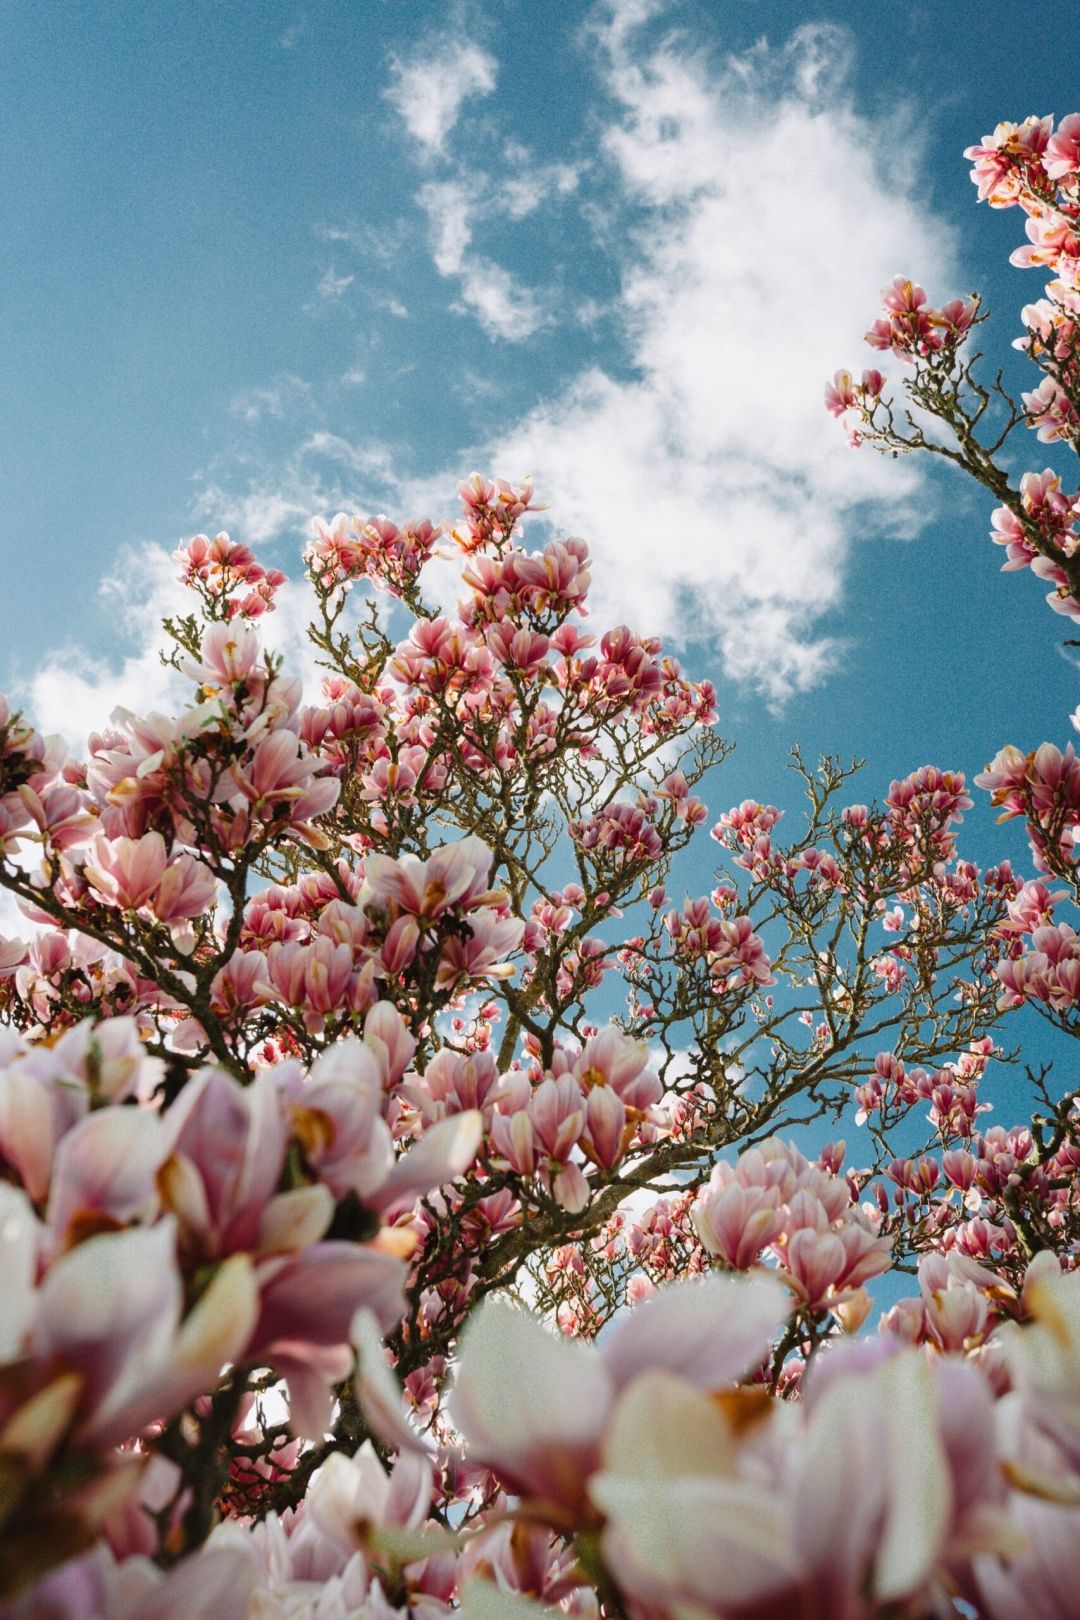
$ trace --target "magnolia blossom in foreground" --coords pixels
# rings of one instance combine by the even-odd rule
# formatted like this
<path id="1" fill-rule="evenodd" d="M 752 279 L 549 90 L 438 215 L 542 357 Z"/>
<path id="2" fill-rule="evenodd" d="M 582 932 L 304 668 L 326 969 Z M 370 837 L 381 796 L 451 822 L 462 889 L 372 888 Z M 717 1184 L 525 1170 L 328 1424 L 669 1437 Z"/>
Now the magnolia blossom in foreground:
<path id="1" fill-rule="evenodd" d="M 972 1362 L 905 1349 L 888 1337 L 839 1347 L 813 1369 L 799 1403 L 780 1401 L 758 1382 L 733 1386 L 733 1371 L 752 1357 L 763 1359 L 784 1322 L 784 1294 L 766 1278 L 711 1280 L 668 1287 L 639 1307 L 600 1351 L 560 1343 L 522 1313 L 495 1304 L 483 1307 L 465 1337 L 453 1413 L 471 1448 L 522 1501 L 523 1510 L 594 1545 L 628 1613 L 658 1615 L 849 1617 L 953 1612 L 952 1593 L 998 1620 L 1034 1613 L 1080 1614 L 1075 1581 L 1064 1580 L 1080 1534 L 1080 1486 L 1074 1430 L 1080 1348 L 1080 1277 L 1045 1268 L 1032 1292 L 1033 1326 L 1015 1329 L 1005 1348 L 1013 1382 Z M 509 1412 L 505 1366 L 509 1356 L 531 1369 L 526 1403 Z M 1048 1472 L 1037 1481 L 1028 1470 L 1038 1463 Z"/>

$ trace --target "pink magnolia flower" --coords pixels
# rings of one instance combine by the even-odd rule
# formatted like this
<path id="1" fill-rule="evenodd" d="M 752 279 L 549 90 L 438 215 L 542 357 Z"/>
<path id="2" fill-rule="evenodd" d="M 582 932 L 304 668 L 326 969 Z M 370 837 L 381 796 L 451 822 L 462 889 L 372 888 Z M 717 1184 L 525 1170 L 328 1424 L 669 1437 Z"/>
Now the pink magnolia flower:
<path id="1" fill-rule="evenodd" d="M 645 1043 L 632 1038 L 613 1026 L 608 1027 L 589 1037 L 576 1058 L 568 1053 L 560 1055 L 560 1062 L 569 1064 L 582 1087 L 587 1091 L 600 1086 L 609 1086 L 630 1109 L 647 1110 L 659 1102 L 663 1091 L 660 1082 L 649 1068 L 649 1052 Z"/>
<path id="2" fill-rule="evenodd" d="M 133 1019 L 113 1019 L 95 1023 L 88 1019 L 67 1032 L 52 1046 L 30 1046 L 8 1031 L 0 1030 L 0 1155 L 36 1203 L 45 1204 L 60 1143 L 97 1101 L 119 1102 L 135 1094 L 149 1098 L 159 1078 L 163 1064 L 149 1057 L 138 1040 Z"/>
<path id="3" fill-rule="evenodd" d="M 370 960 L 362 967 L 356 968 L 353 949 L 346 943 L 335 944 L 331 938 L 321 934 L 309 943 L 294 941 L 271 945 L 265 957 L 267 986 L 271 995 L 302 1014 L 305 1027 L 314 1034 L 322 1030 L 328 1017 L 363 1013 L 375 998 L 375 964 Z M 262 980 L 256 981 L 255 988 L 261 987 Z"/>
<path id="4" fill-rule="evenodd" d="M 150 902 L 153 913 L 162 922 L 172 925 L 182 924 L 203 915 L 213 906 L 215 898 L 215 878 L 206 866 L 187 853 L 181 853 L 170 861 L 157 885 Z"/>
<path id="5" fill-rule="evenodd" d="M 511 978 L 515 972 L 514 964 L 503 959 L 514 951 L 521 942 L 525 926 L 519 918 L 497 915 L 493 909 L 470 913 L 465 936 L 453 935 L 443 943 L 436 981 L 441 989 L 461 982 Z"/>
<path id="6" fill-rule="evenodd" d="M 1029 117 L 1020 125 L 1007 122 L 999 123 L 992 134 L 983 137 L 982 143 L 965 149 L 964 154 L 973 164 L 971 179 L 978 187 L 979 200 L 988 202 L 991 207 L 1011 207 L 1019 201 L 1024 188 L 1026 166 L 1034 161 L 1042 162 L 1042 155 L 1047 149 L 1053 126 L 1052 116 L 1043 118 Z"/>
<path id="7" fill-rule="evenodd" d="M 1009 1361 L 1031 1421 L 1055 1442 L 1073 1470 L 1080 1474 L 1080 1272 L 1063 1273 L 1053 1256 L 1047 1256 L 1043 1265 L 1030 1269 L 1023 1296 L 1026 1308 L 1034 1317 L 1034 1324 L 1014 1333 L 1008 1341 Z"/>
<path id="8" fill-rule="evenodd" d="M 382 1114 L 386 1065 L 397 1061 L 375 1032 L 381 1027 L 392 1039 L 405 1033 L 390 1027 L 390 1019 L 374 1020 L 374 1008 L 365 1027 L 365 1040 L 343 1040 L 320 1056 L 303 1082 L 294 1070 L 276 1077 L 292 1108 L 292 1128 L 303 1149 L 307 1164 L 340 1200 L 352 1192 L 369 1210 L 391 1212 L 412 1204 L 418 1197 L 439 1188 L 469 1168 L 479 1147 L 483 1126 L 478 1110 L 456 1111 L 427 1126 L 409 1148 L 395 1159 L 392 1136 Z"/>
<path id="9" fill-rule="evenodd" d="M 46 1223 L 60 1245 L 77 1242 L 96 1231 L 116 1230 L 131 1224 L 150 1224 L 156 1217 L 160 1204 L 157 1177 L 169 1151 L 168 1137 L 157 1114 L 141 1108 L 109 1107 L 95 1111 L 78 1122 L 60 1139 L 53 1162 Z"/>
<path id="10" fill-rule="evenodd" d="M 221 1267 L 195 1306 L 183 1317 L 183 1287 L 177 1263 L 175 1224 L 167 1219 L 150 1228 L 137 1227 L 88 1239 L 61 1257 L 50 1267 L 42 1285 L 31 1334 L 32 1351 L 79 1375 L 82 1387 L 74 1437 L 82 1443 L 103 1449 L 137 1433 L 153 1419 L 171 1415 L 216 1381 L 225 1363 L 244 1355 L 257 1313 L 256 1283 L 248 1258 L 239 1255 Z"/>
<path id="11" fill-rule="evenodd" d="M 217 1620 L 250 1620 L 252 1605 L 262 1573 L 254 1539 L 224 1526 L 200 1550 L 165 1573 L 144 1556 L 115 1559 L 103 1542 L 81 1557 L 68 1561 L 7 1610 L 12 1620 L 134 1620 L 199 1620 L 210 1614 Z"/>
<path id="12" fill-rule="evenodd" d="M 259 685 L 265 685 L 267 670 L 261 663 L 261 643 L 259 634 L 252 626 L 235 621 L 210 625 L 203 636 L 200 650 L 202 662 L 197 666 L 189 666 L 188 671 L 201 685 L 214 688 L 241 686 L 256 677 Z"/>
<path id="13" fill-rule="evenodd" d="M 779 1190 L 775 1187 L 744 1187 L 734 1181 L 717 1187 L 716 1193 L 695 1205 L 694 1214 L 695 1224 L 702 1241 L 710 1253 L 720 1256 L 736 1270 L 749 1270 L 766 1246 L 784 1229 Z"/>
<path id="14" fill-rule="evenodd" d="M 159 832 L 151 832 L 138 839 L 123 837 L 111 839 L 101 833 L 93 840 L 89 858 L 83 867 L 86 880 L 104 903 L 126 909 L 136 910 L 148 904 L 166 870 L 168 855 L 164 840 Z"/>
<path id="15" fill-rule="evenodd" d="M 1080 1620 L 1080 1590 L 1076 1578 L 1076 1550 L 1080 1536 L 1080 1512 L 1073 1506 L 1040 1500 L 1035 1496 L 1016 1491 L 1010 1503 L 1018 1544 L 1011 1557 L 984 1555 L 974 1562 L 978 1593 L 989 1620 Z"/>
<path id="16" fill-rule="evenodd" d="M 511 1491 L 565 1512 L 583 1510 L 591 1476 L 600 1464 L 603 1441 L 619 1396 L 647 1371 L 665 1370 L 700 1388 L 715 1389 L 731 1383 L 766 1354 L 771 1336 L 785 1315 L 785 1292 L 772 1278 L 758 1277 L 745 1281 L 716 1275 L 660 1290 L 619 1323 L 599 1350 L 550 1334 L 527 1314 L 501 1302 L 486 1301 L 470 1320 L 462 1341 L 459 1371 L 451 1402 L 452 1417 L 470 1446 L 470 1458 L 493 1469 Z M 529 1367 L 530 1375 L 526 1383 L 505 1377 L 508 1366 Z"/>
<path id="17" fill-rule="evenodd" d="M 260 1229 L 269 1206 L 275 1196 L 285 1156 L 288 1132 L 285 1114 L 273 1074 L 264 1069 L 247 1088 L 220 1070 L 211 1068 L 192 1078 L 164 1116 L 171 1152 L 161 1177 L 164 1198 L 179 1220 L 182 1244 L 204 1261 L 241 1251 L 256 1252 L 260 1249 Z"/>
<path id="18" fill-rule="evenodd" d="M 405 1310 L 405 1266 L 398 1256 L 374 1245 L 328 1240 L 312 1244 L 298 1252 L 269 1256 L 259 1261 L 254 1273 L 258 1289 L 258 1314 L 246 1348 L 247 1360 L 271 1367 L 288 1384 L 290 1423 L 293 1433 L 320 1440 L 330 1421 L 333 1386 L 352 1370 L 351 1327 L 358 1308 L 371 1309 L 384 1333 L 397 1324 Z"/>
<path id="19" fill-rule="evenodd" d="M 533 674 L 544 666 L 549 648 L 549 637 L 521 628 L 516 628 L 510 622 L 502 622 L 489 627 L 486 636 L 486 644 L 496 658 L 504 667 L 526 674 Z"/>
<path id="20" fill-rule="evenodd" d="M 587 1103 L 573 1075 L 564 1074 L 556 1078 L 548 1075 L 532 1094 L 527 1103 L 529 1116 L 537 1143 L 550 1159 L 566 1160 L 580 1136 L 586 1120 Z M 599 1090 L 611 1091 L 606 1086 Z M 625 1108 L 621 1116 L 625 1120 Z"/>
<path id="21" fill-rule="evenodd" d="M 858 400 L 852 373 L 845 370 L 840 370 L 835 373 L 833 381 L 825 385 L 825 404 L 829 413 L 836 417 L 842 416 L 846 410 L 856 405 Z"/>
<path id="22" fill-rule="evenodd" d="M 1074 113 L 1063 118 L 1047 142 L 1043 158 L 1043 165 L 1048 176 L 1053 180 L 1060 181 L 1080 173 L 1080 114 Z"/>
<path id="23" fill-rule="evenodd" d="M 318 761 L 305 748 L 296 734 L 286 729 L 271 731 L 257 743 L 249 766 L 233 768 L 232 776 L 237 790 L 250 804 L 253 812 L 266 821 L 285 814 L 291 823 L 302 823 L 331 809 L 340 794 L 340 783 L 332 776 L 314 776 Z"/>
<path id="24" fill-rule="evenodd" d="M 491 853 L 478 837 L 470 836 L 438 849 L 425 863 L 412 857 L 397 861 L 373 851 L 367 858 L 360 904 L 385 905 L 392 902 L 412 916 L 435 921 L 445 910 L 458 906 L 468 911 L 487 901 Z"/>

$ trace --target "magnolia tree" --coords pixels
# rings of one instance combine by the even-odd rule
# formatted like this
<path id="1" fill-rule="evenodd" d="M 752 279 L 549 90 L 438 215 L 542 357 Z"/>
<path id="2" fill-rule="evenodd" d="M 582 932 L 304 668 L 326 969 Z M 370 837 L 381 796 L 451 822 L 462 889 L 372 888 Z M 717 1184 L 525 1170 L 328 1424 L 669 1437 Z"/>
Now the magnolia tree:
<path id="1" fill-rule="evenodd" d="M 17 1620 L 422 1620 L 576 1615 L 591 1620 L 1080 1616 L 1080 1114 L 1074 1089 L 1034 1072 L 1027 1118 L 990 1126 L 984 1116 L 1013 1010 L 1030 1003 L 1067 1037 L 1080 1027 L 1080 944 L 1059 908 L 1074 900 L 1080 769 L 1070 749 L 1004 750 L 979 783 L 1028 825 L 1032 875 L 973 865 L 956 842 L 969 797 L 962 774 L 926 766 L 891 784 L 881 803 L 858 802 L 840 761 L 805 767 L 806 822 L 785 837 L 778 809 L 752 801 L 709 815 L 722 756 L 712 687 L 690 680 L 650 636 L 588 626 L 589 555 L 579 539 L 523 547 L 533 489 L 470 479 L 457 529 L 342 516 L 316 524 L 305 555 L 323 688 L 312 702 L 261 644 L 259 627 L 284 579 L 226 536 L 196 537 L 177 554 L 194 610 L 167 622 L 167 658 L 191 690 L 179 715 L 116 713 L 78 760 L 0 705 L 0 881 L 27 917 L 26 938 L 0 940 L 0 1593 Z M 1076 437 L 1080 118 L 1003 126 L 974 156 L 991 202 L 1021 202 L 1053 281 L 1023 343 L 1048 378 L 1020 409 L 977 380 L 962 341 L 982 317 L 976 302 L 933 310 L 903 281 L 870 338 L 914 362 L 908 413 L 886 403 L 878 374 L 837 377 L 830 406 L 857 418 L 856 439 L 952 456 L 999 495 L 996 532 L 1072 612 L 1077 507 L 1049 472 L 1012 487 L 992 458 L 1021 421 L 1060 441 Z M 720 868 L 710 894 L 683 893 L 675 862 L 712 833 Z M 873 1281 L 892 1271 L 891 1307 L 869 1332 Z M 841 1141 L 815 1148 L 842 1117 L 861 1133 L 850 1163 Z M 459 564 L 457 609 L 440 610 L 449 557 Z"/>

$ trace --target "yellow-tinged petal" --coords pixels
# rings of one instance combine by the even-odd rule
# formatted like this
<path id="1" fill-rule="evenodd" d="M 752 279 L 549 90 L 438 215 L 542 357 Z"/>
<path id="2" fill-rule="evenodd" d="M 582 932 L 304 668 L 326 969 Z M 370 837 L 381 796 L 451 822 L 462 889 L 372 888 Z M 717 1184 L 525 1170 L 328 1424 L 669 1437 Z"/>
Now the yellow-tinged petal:
<path id="1" fill-rule="evenodd" d="M 329 1188 L 323 1182 L 275 1195 L 268 1201 L 260 1217 L 257 1254 L 295 1251 L 319 1240 L 325 1233 L 333 1218 L 334 1200 Z"/>
<path id="2" fill-rule="evenodd" d="M 888 1510 L 877 1550 L 875 1592 L 884 1601 L 911 1592 L 932 1569 L 942 1545 L 953 1507 L 948 1465 L 939 1434 L 936 1391 L 931 1370 L 923 1355 L 913 1350 L 890 1359 L 874 1376 L 886 1422 L 885 1459 L 890 1481 Z"/>
<path id="3" fill-rule="evenodd" d="M 185 1319 L 178 1333 L 172 1368 L 178 1377 L 188 1373 L 193 1382 L 205 1379 L 208 1385 L 217 1379 L 225 1363 L 238 1361 L 246 1347 L 258 1316 L 259 1292 L 250 1258 L 246 1255 L 234 1255 L 220 1267 L 205 1292 Z"/>
<path id="4" fill-rule="evenodd" d="M 72 1371 L 54 1378 L 46 1387 L 18 1408 L 0 1434 L 0 1452 L 19 1454 L 33 1470 L 42 1468 L 63 1437 L 75 1415 L 83 1387 L 83 1378 Z"/>
<path id="5" fill-rule="evenodd" d="M 672 1375 L 660 1370 L 639 1375 L 620 1398 L 604 1443 L 603 1473 L 659 1482 L 684 1476 L 729 1476 L 734 1470 L 736 1451 L 731 1424 L 715 1399 Z"/>
<path id="6" fill-rule="evenodd" d="M 537 1603 L 531 1599 L 501 1589 L 490 1581 L 474 1579 L 468 1582 L 462 1591 L 459 1612 L 460 1620 L 559 1620 L 559 1611 Z"/>

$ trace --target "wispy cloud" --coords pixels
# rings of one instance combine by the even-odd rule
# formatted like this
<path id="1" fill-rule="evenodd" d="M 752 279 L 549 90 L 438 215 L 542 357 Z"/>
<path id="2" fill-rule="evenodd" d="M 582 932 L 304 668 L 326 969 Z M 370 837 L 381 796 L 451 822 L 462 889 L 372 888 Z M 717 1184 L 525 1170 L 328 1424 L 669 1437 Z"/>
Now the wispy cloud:
<path id="1" fill-rule="evenodd" d="M 342 222 L 321 222 L 315 226 L 314 233 L 318 240 L 332 244 L 343 244 L 362 257 L 373 259 L 384 265 L 392 265 L 407 244 L 410 232 L 409 222 L 403 216 L 389 224 L 378 225 L 355 219 L 348 219 Z"/>
<path id="2" fill-rule="evenodd" d="M 45 733 L 58 733 L 78 756 L 83 757 L 88 736 L 107 727 L 110 714 L 118 707 L 132 707 L 144 713 L 175 708 L 181 689 L 179 677 L 159 660 L 160 620 L 168 614 L 190 610 L 190 601 L 177 578 L 177 566 L 164 547 L 151 545 L 123 550 L 112 573 L 103 580 L 100 589 L 115 610 L 116 642 L 128 649 L 117 658 L 92 658 L 80 646 L 54 646 L 28 684 L 25 704 L 36 725 Z"/>
<path id="3" fill-rule="evenodd" d="M 284 493 L 278 489 L 254 485 L 244 493 L 239 493 L 212 482 L 202 490 L 194 505 L 194 515 L 197 521 L 204 521 L 215 530 L 224 530 L 245 543 L 256 546 L 278 538 L 283 533 L 300 530 L 309 518 L 312 510 L 310 503 Z"/>
<path id="4" fill-rule="evenodd" d="M 547 318 L 539 300 L 530 288 L 521 284 L 510 272 L 483 255 L 470 252 L 476 207 L 474 188 L 457 179 L 426 184 L 416 198 L 429 219 L 433 261 L 440 275 L 459 280 L 461 306 L 476 317 L 488 336 L 520 342 L 537 331 Z"/>
<path id="5" fill-rule="evenodd" d="M 266 418 L 279 419 L 309 411 L 313 400 L 313 389 L 307 381 L 293 374 L 284 374 L 267 385 L 245 389 L 234 396 L 228 405 L 230 414 L 251 426 Z"/>
<path id="6" fill-rule="evenodd" d="M 391 61 L 392 83 L 385 92 L 386 98 L 400 115 L 408 132 L 426 158 L 437 158 L 444 154 L 446 142 L 466 101 L 489 94 L 495 89 L 498 64 L 493 57 L 471 41 L 448 37 L 427 40 L 415 55 L 407 60 L 395 56 Z"/>
<path id="7" fill-rule="evenodd" d="M 316 456 L 337 463 L 365 479 L 376 481 L 381 487 L 396 481 L 394 453 L 389 446 L 376 442 L 355 442 L 322 430 L 311 435 L 300 447 L 299 456 L 304 457 Z"/>
<path id="8" fill-rule="evenodd" d="M 220 457 L 199 475 L 200 487 L 193 506 L 193 519 L 213 531 L 224 529 L 234 538 L 258 548 L 289 541 L 293 550 L 280 563 L 290 573 L 296 573 L 296 559 L 313 515 L 339 511 L 370 512 L 400 497 L 399 454 L 394 447 L 372 438 L 349 438 L 322 428 L 308 432 L 284 458 L 248 454 Z M 338 383 L 364 379 L 355 372 L 338 379 Z"/>
<path id="9" fill-rule="evenodd" d="M 530 149 L 518 142 L 508 142 L 502 155 L 512 169 L 490 188 L 488 207 L 491 212 L 503 214 L 511 220 L 518 221 L 530 216 L 552 197 L 566 198 L 578 189 L 585 165 L 561 162 L 549 164 L 539 163 Z"/>
<path id="10" fill-rule="evenodd" d="M 900 127 L 887 134 L 856 110 L 843 82 L 850 46 L 844 30 L 803 27 L 787 45 L 718 64 L 676 37 L 647 46 L 637 29 L 663 7 L 627 0 L 601 10 L 593 37 L 602 82 L 616 109 L 601 135 L 618 193 L 603 200 L 608 221 L 617 202 L 633 207 L 635 225 L 605 230 L 603 245 L 622 282 L 616 317 L 631 377 L 591 367 L 470 454 L 507 477 L 531 471 L 555 502 L 553 517 L 562 528 L 585 535 L 597 555 L 601 610 L 671 637 L 701 636 L 719 647 L 728 674 L 756 685 L 774 703 L 819 681 L 841 653 L 820 622 L 841 600 L 850 549 L 860 534 L 917 529 L 917 473 L 849 453 L 821 405 L 823 379 L 860 349 L 869 292 L 912 263 L 938 284 L 949 283 L 952 232 L 915 199 L 910 178 L 891 171 L 887 154 L 909 138 Z M 447 190 L 433 212 L 446 222 L 441 251 L 446 264 L 465 253 L 466 230 Z M 446 471 L 425 488 L 449 488 Z"/>
<path id="11" fill-rule="evenodd" d="M 334 301 L 340 299 L 354 282 L 356 277 L 352 274 L 339 274 L 331 267 L 325 271 L 320 279 L 316 290 L 319 298 L 326 301 Z"/>
<path id="12" fill-rule="evenodd" d="M 277 41 L 279 48 L 288 51 L 295 49 L 300 42 L 310 32 L 310 21 L 307 13 L 301 12 L 291 24 L 284 29 Z"/>
<path id="13" fill-rule="evenodd" d="M 488 254 L 477 252 L 473 245 L 476 224 L 500 216 L 516 222 L 528 217 L 551 195 L 568 195 L 578 184 L 580 169 L 569 163 L 536 164 L 528 147 L 517 141 L 508 141 L 501 154 L 506 173 L 495 179 L 485 172 L 456 165 L 450 178 L 425 183 L 415 199 L 428 218 L 431 255 L 438 275 L 458 282 L 458 296 L 452 311 L 472 315 L 491 339 L 521 342 L 550 322 L 549 301 Z M 448 141 L 466 104 L 494 90 L 498 65 L 493 57 L 470 41 L 445 37 L 427 41 L 410 60 L 390 59 L 393 82 L 386 93 L 418 147 L 421 162 L 448 157 Z M 363 228 L 359 245 L 369 252 L 379 252 L 370 229 Z"/>
<path id="14" fill-rule="evenodd" d="M 452 311 L 472 315 L 489 337 L 518 343 L 552 321 L 553 296 L 528 285 L 506 267 L 473 247 L 477 232 L 499 222 L 519 223 L 537 213 L 546 203 L 567 199 L 575 193 L 588 166 L 579 162 L 539 162 L 529 146 L 512 139 L 502 143 L 493 172 L 460 162 L 451 163 L 443 178 L 424 183 L 414 199 L 427 219 L 428 246 L 438 275 L 458 283 L 458 296 Z M 362 260 L 373 261 L 400 274 L 415 235 L 415 225 L 401 217 L 383 226 L 360 220 L 318 224 L 315 233 L 319 240 L 349 249 Z M 396 291 L 357 284 L 373 306 L 401 319 L 410 311 Z M 341 293 L 354 281 L 329 270 L 318 290 L 324 298 Z M 438 148 L 444 157 L 448 127 Z M 420 155 L 424 162 L 431 152 L 425 146 Z"/>

